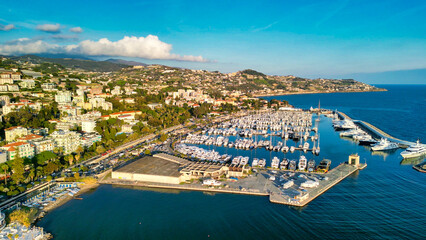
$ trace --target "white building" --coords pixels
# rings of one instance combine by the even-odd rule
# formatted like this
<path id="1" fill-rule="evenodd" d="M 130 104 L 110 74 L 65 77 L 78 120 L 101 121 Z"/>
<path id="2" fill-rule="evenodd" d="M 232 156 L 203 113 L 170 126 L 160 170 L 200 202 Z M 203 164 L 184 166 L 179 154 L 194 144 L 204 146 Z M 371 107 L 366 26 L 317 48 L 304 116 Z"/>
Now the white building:
<path id="1" fill-rule="evenodd" d="M 65 154 L 66 155 L 76 151 L 79 146 L 81 146 L 81 135 L 78 133 L 74 131 L 68 131 L 61 130 L 53 132 L 50 136 L 55 142 L 56 146 L 57 147 L 61 149 L 62 149 L 64 155 Z"/>
<path id="2" fill-rule="evenodd" d="M 91 146 L 96 142 L 100 142 L 102 140 L 102 136 L 96 133 L 87 133 L 82 136 L 82 145 L 86 147 L 90 147 Z"/>
<path id="3" fill-rule="evenodd" d="M 22 88 L 31 89 L 35 88 L 35 81 L 31 79 L 23 79 L 19 84 L 20 87 Z"/>
<path id="4" fill-rule="evenodd" d="M 0 106 L 4 106 L 9 104 L 10 102 L 10 97 L 7 95 L 4 95 L 0 96 Z"/>
<path id="5" fill-rule="evenodd" d="M 55 147 L 55 143 L 53 139 L 49 138 L 40 138 L 42 139 L 38 139 L 27 141 L 30 143 L 34 146 L 35 150 L 35 154 L 38 154 L 45 151 L 49 151 L 53 152 L 53 151 Z"/>
<path id="6" fill-rule="evenodd" d="M 82 131 L 87 133 L 94 132 L 95 132 L 96 122 L 97 121 L 85 120 L 87 121 L 82 121 L 81 126 L 82 124 Z"/>
<path id="7" fill-rule="evenodd" d="M 18 103 L 12 103 L 8 104 L 3 107 L 3 114 L 6 115 L 12 112 L 18 111 L 20 109 L 26 107 L 28 107 L 34 110 L 39 111 L 41 108 L 41 104 L 37 102 L 36 103 L 26 102 L 22 102 Z"/>
<path id="8" fill-rule="evenodd" d="M 35 154 L 34 147 L 32 144 L 25 142 L 13 142 L 15 143 L 10 143 L 0 147 L 0 149 L 5 150 L 7 153 L 7 160 L 14 160 L 19 154 L 19 157 L 24 158 L 30 158 L 34 157 Z"/>
<path id="9" fill-rule="evenodd" d="M 8 143 L 9 142 L 15 141 L 15 139 L 20 137 L 28 135 L 28 129 L 21 126 L 14 126 L 16 127 L 12 127 L 5 129 L 5 139 Z"/>
<path id="10" fill-rule="evenodd" d="M 45 83 L 41 84 L 41 88 L 45 91 L 49 91 L 56 90 L 56 84 L 54 83 L 52 83 L 48 82 L 50 83 Z"/>
<path id="11" fill-rule="evenodd" d="M 55 97 L 55 101 L 60 104 L 72 103 L 71 102 L 71 92 L 67 91 L 59 91 Z"/>
<path id="12" fill-rule="evenodd" d="M 102 108 L 104 110 L 112 110 L 113 108 L 113 107 L 112 103 L 108 102 L 103 98 L 99 97 L 95 97 L 90 99 L 89 98 L 89 103 L 91 104 L 93 109 L 100 108 Z"/>

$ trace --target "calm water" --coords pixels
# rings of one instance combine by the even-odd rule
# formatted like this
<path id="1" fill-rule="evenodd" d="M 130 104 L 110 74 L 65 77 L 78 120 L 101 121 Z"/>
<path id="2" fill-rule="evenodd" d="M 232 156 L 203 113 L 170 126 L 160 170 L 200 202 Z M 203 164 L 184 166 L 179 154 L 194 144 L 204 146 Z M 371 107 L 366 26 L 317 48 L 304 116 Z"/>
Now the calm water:
<path id="1" fill-rule="evenodd" d="M 92 192 L 83 195 L 84 200 L 72 200 L 44 217 L 38 224 L 55 235 L 55 239 L 422 239 L 426 220 L 426 175 L 413 170 L 410 165 L 421 160 L 403 162 L 399 154 L 402 150 L 380 155 L 372 155 L 368 148 L 359 146 L 349 140 L 342 139 L 333 130 L 329 119 L 322 117 L 320 122 L 321 144 L 321 152 L 318 161 L 325 157 L 330 158 L 335 165 L 346 160 L 348 155 L 355 152 L 360 154 L 362 161 L 367 161 L 368 168 L 352 175 L 303 208 L 297 208 L 269 203 L 268 198 L 264 197 L 224 194 L 207 194 L 200 192 L 174 191 L 158 191 L 107 186 L 102 186 Z M 335 108 L 347 112 L 350 116 L 367 121 L 398 137 L 414 139 L 425 133 L 424 122 L 425 112 L 416 112 L 415 109 L 425 110 L 425 95 L 418 88 L 391 86 L 389 92 L 368 94 L 362 98 L 355 94 L 326 94 L 286 96 L 295 106 L 306 107 L 317 104 L 320 95 L 322 107 Z M 263 157 L 269 160 L 274 156 L 284 157 L 283 153 L 271 153 L 263 150 L 247 151 L 215 147 L 223 153 Z M 397 106 L 381 102 L 391 98 L 385 94 L 393 94 L 398 100 L 392 100 Z M 285 156 L 289 158 L 298 158 L 300 152 Z M 407 92 L 410 96 L 402 96 L 401 92 Z M 314 157 L 308 153 L 307 158 Z"/>
<path id="2" fill-rule="evenodd" d="M 366 121 L 372 124 L 395 137 L 410 141 L 415 141 L 420 138 L 424 142 L 426 142 L 426 85 L 376 85 L 379 87 L 385 88 L 389 91 L 383 92 L 345 93 L 318 94 L 296 95 L 265 97 L 264 99 L 270 99 L 287 100 L 291 104 L 303 108 L 317 107 L 319 102 L 322 108 L 342 111 L 352 118 Z"/>

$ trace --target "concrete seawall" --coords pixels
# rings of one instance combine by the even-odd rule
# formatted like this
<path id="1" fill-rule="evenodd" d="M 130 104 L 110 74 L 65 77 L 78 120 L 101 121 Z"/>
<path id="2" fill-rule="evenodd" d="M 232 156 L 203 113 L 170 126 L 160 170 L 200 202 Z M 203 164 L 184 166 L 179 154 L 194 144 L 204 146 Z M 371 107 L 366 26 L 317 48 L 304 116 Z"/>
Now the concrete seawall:
<path id="1" fill-rule="evenodd" d="M 360 120 L 354 120 L 344 113 L 338 111 L 337 113 L 341 119 L 347 119 L 352 121 L 357 125 L 363 129 L 373 134 L 378 138 L 386 138 L 392 141 L 397 143 L 402 147 L 407 147 L 407 146 L 415 144 L 414 142 L 407 141 L 399 139 L 390 135 L 382 130 L 371 124 L 367 122 Z"/>

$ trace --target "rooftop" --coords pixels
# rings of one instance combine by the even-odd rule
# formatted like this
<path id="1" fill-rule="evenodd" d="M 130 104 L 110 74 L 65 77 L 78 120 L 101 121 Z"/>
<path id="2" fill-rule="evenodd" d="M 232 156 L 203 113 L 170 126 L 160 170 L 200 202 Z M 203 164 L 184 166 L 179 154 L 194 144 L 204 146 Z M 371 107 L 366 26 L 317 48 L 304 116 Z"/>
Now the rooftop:
<path id="1" fill-rule="evenodd" d="M 116 172 L 121 172 L 139 174 L 158 175 L 163 176 L 178 177 L 181 175 L 179 171 L 180 164 L 173 162 L 161 158 L 146 156 L 115 171 Z"/>

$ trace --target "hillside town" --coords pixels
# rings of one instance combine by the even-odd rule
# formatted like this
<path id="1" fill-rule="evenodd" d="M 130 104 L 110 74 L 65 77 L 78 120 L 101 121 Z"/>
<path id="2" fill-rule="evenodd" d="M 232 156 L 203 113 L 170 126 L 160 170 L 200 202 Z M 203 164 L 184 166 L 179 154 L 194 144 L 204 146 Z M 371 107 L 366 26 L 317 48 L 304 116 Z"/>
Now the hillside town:
<path id="1" fill-rule="evenodd" d="M 119 70 L 105 71 L 114 63 L 108 63 L 102 71 L 92 69 L 71 67 L 48 61 L 33 61 L 32 57 L 18 58 L 1 57 L 0 66 L 0 171 L 0 193 L 3 199 L 11 199 L 42 184 L 58 178 L 73 181 L 78 181 L 82 167 L 75 167 L 81 162 L 92 159 L 96 156 L 103 156 L 113 150 L 154 133 L 160 136 L 160 141 L 168 140 L 168 136 L 161 131 L 175 126 L 208 124 L 215 117 L 224 116 L 243 110 L 264 110 L 270 108 L 288 107 L 289 103 L 285 101 L 260 99 L 259 96 L 317 92 L 344 92 L 377 91 L 381 89 L 353 80 L 307 79 L 290 76 L 269 76 L 253 70 L 246 70 L 228 74 L 201 70 L 193 70 L 157 65 L 135 66 L 121 65 L 113 66 Z M 64 174 L 64 169 L 72 169 L 73 174 Z M 88 62 L 80 61 L 81 67 Z"/>
<path id="2" fill-rule="evenodd" d="M 183 122 L 192 117 L 199 118 L 207 115 L 236 111 L 240 109 L 256 109 L 281 106 L 289 103 L 278 101 L 270 102 L 256 98 L 256 96 L 311 92 L 328 92 L 373 91 L 380 90 L 370 85 L 352 80 L 307 79 L 290 76 L 270 76 L 251 70 L 246 70 L 228 74 L 201 70 L 193 70 L 156 65 L 138 66 L 127 66 L 118 71 L 106 72 L 89 71 L 75 68 L 67 68 L 59 64 L 49 62 L 33 63 L 30 58 L 26 61 L 2 57 L 0 71 L 0 103 L 2 114 L 0 163 L 4 163 L 19 158 L 32 159 L 36 156 L 50 151 L 58 156 L 69 156 L 74 159 L 67 161 L 71 164 L 75 159 L 76 153 L 100 153 L 117 144 L 118 139 L 135 139 L 141 135 Z M 102 128 L 102 122 L 108 123 L 106 128 Z"/>

